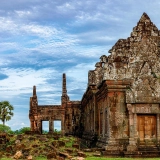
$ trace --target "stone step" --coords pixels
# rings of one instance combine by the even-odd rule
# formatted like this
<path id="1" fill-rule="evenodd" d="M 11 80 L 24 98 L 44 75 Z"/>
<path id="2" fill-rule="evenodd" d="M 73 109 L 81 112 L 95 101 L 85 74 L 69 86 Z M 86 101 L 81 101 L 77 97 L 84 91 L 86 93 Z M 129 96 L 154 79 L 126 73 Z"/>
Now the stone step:
<path id="1" fill-rule="evenodd" d="M 138 147 L 138 151 L 158 151 L 160 149 L 158 147 L 154 145 L 155 146 L 148 146 L 142 145 Z"/>
<path id="2" fill-rule="evenodd" d="M 153 157 L 151 158 L 155 157 L 159 157 L 160 155 L 160 151 L 136 151 L 138 152 L 130 153 L 126 152 L 124 153 L 124 157 L 139 157 L 146 158 Z"/>
<path id="3" fill-rule="evenodd" d="M 136 151 L 132 152 L 124 151 L 102 151 L 102 155 L 104 156 L 111 157 L 143 157 L 141 158 L 145 157 L 143 158 L 150 157 L 159 157 L 160 155 L 160 151 L 156 151 L 150 150 L 152 151 Z"/>
<path id="4" fill-rule="evenodd" d="M 103 151 L 101 152 L 103 156 L 112 157 L 124 157 L 124 152 L 116 151 Z"/>

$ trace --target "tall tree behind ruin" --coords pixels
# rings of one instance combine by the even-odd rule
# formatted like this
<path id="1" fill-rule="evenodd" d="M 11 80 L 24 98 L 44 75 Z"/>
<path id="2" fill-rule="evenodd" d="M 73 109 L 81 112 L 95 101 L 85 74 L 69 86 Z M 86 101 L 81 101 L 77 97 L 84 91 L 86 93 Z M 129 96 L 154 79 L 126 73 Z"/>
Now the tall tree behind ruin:
<path id="1" fill-rule="evenodd" d="M 7 101 L 1 101 L 0 104 L 0 119 L 3 123 L 4 126 L 5 124 L 5 122 L 10 120 L 11 118 L 14 114 L 12 111 L 14 110 L 14 107 Z"/>

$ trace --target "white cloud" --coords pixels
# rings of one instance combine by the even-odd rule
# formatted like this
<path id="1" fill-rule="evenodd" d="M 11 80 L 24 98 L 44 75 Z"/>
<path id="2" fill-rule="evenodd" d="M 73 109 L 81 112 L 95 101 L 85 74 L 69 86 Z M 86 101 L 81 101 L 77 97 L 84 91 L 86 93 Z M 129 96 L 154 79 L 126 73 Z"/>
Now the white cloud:
<path id="1" fill-rule="evenodd" d="M 36 35 L 40 37 L 45 37 L 45 38 L 53 36 L 55 33 L 56 35 L 58 31 L 53 27 L 52 28 L 47 26 L 43 26 L 34 24 L 30 24 L 28 25 L 24 25 L 20 28 L 23 33 L 23 31 L 25 32 L 32 35 Z"/>
<path id="2" fill-rule="evenodd" d="M 57 34 L 60 32 L 57 29 L 52 26 L 53 27 L 43 25 L 39 25 L 32 22 L 28 24 L 27 25 L 24 21 L 23 23 L 7 17 L 0 17 L 0 32 L 5 31 L 5 32 L 9 32 L 14 35 L 21 35 L 21 36 L 26 34 L 35 35 L 39 37 L 44 37 L 44 38 L 48 37 L 52 37 L 52 36 Z"/>
<path id="3" fill-rule="evenodd" d="M 31 11 L 27 10 L 28 11 L 24 10 L 26 11 L 20 10 L 15 11 L 15 13 L 21 18 L 26 18 L 27 16 L 31 16 L 32 15 Z"/>
<path id="4" fill-rule="evenodd" d="M 1 97 L 6 96 L 15 96 L 20 94 L 29 93 L 32 91 L 30 89 L 35 85 L 37 86 L 39 91 L 51 91 L 52 89 L 47 85 L 46 81 L 53 73 L 55 74 L 58 72 L 52 69 L 41 69 L 37 71 L 33 69 L 29 68 L 30 69 L 13 69 L 5 68 L 0 70 L 8 76 L 8 78 L 0 81 L 0 93 Z"/>

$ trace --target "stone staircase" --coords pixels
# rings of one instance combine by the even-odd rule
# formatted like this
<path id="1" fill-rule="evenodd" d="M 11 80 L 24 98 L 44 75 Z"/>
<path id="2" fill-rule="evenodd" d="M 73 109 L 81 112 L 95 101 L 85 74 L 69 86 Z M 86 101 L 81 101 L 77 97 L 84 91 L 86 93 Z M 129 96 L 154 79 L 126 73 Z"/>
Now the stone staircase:
<path id="1" fill-rule="evenodd" d="M 141 157 L 144 158 L 159 157 L 160 157 L 160 146 L 152 145 L 140 145 L 139 144 L 138 149 L 139 150 L 131 152 L 127 151 L 102 151 L 102 155 L 104 156 L 117 157 L 134 157 L 132 158 L 136 157 L 135 158 Z"/>
<path id="2" fill-rule="evenodd" d="M 141 153 L 139 154 L 143 156 L 141 157 L 156 157 L 160 156 L 160 152 L 159 147 L 158 147 L 155 145 L 150 145 L 148 146 L 144 145 L 140 145 L 138 148 L 138 153 Z"/>
<path id="3" fill-rule="evenodd" d="M 160 155 L 160 148 L 158 146 L 154 145 L 144 145 L 142 144 L 138 146 L 138 151 L 132 152 L 126 152 L 124 153 L 124 157 L 141 157 L 146 158 L 155 157 L 159 157 Z"/>

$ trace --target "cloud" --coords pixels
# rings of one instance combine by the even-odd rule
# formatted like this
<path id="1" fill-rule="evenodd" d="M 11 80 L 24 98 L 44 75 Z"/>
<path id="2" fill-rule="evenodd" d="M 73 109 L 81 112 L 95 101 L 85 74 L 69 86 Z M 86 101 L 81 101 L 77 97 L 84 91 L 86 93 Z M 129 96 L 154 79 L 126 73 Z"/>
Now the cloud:
<path id="1" fill-rule="evenodd" d="M 24 68 L 14 69 L 4 68 L 0 70 L 2 71 L 1 72 L 5 73 L 7 77 L 6 79 L 2 79 L 0 85 L 1 97 L 6 96 L 17 95 L 26 93 L 30 93 L 30 90 L 28 89 L 31 89 L 33 85 L 37 85 L 39 88 L 39 90 L 44 90 L 45 87 L 45 91 L 52 90 L 48 87 L 46 87 L 46 81 L 52 74 L 58 72 L 52 69 L 41 69 L 37 71 L 33 69 L 29 68 L 28 69 Z"/>
<path id="2" fill-rule="evenodd" d="M 29 105 L 29 98 L 32 94 L 32 89 L 33 85 L 37 85 L 38 104 L 60 104 L 62 85 L 62 73 L 66 73 L 67 79 L 67 89 L 71 100 L 80 100 L 87 87 L 88 74 L 88 70 L 93 70 L 96 63 L 101 55 L 108 55 L 108 50 L 111 49 L 118 39 L 129 37 L 133 27 L 137 24 L 143 12 L 147 13 L 159 29 L 160 27 L 160 22 L 158 18 L 160 15 L 160 2 L 156 0 L 153 2 L 149 0 L 144 0 L 140 1 L 136 0 L 123 1 L 115 0 L 116 1 L 108 0 L 83 0 L 79 1 L 69 0 L 60 0 L 56 1 L 50 0 L 10 0 L 6 1 L 2 1 L 0 7 L 0 77 L 0 94 L 1 100 L 9 100 L 15 107 L 15 115 L 11 121 L 7 122 L 14 129 L 29 125 L 28 111 Z"/>

